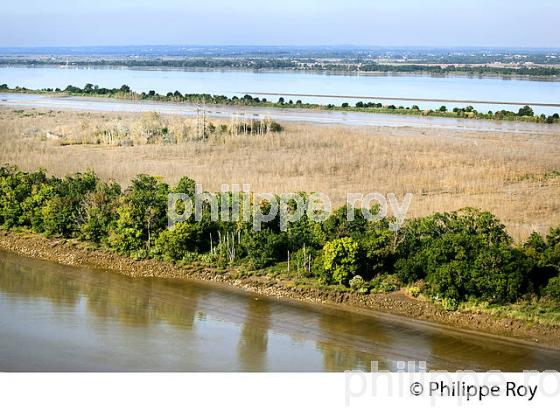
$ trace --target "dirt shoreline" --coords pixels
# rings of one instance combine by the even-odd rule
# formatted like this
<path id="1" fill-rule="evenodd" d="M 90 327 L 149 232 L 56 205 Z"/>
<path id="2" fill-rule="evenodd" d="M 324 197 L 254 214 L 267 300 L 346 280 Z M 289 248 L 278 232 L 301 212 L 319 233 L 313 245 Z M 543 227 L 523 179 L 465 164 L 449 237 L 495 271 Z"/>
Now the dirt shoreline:
<path id="1" fill-rule="evenodd" d="M 38 234 L 7 231 L 0 231 L 0 250 L 12 252 L 25 256 L 51 261 L 70 266 L 86 266 L 117 271 L 124 275 L 132 277 L 152 277 L 174 279 L 185 279 L 201 281 L 282 300 L 334 307 L 363 314 L 388 314 L 397 319 L 420 321 L 428 325 L 434 325 L 446 328 L 451 331 L 465 332 L 486 335 L 515 343 L 522 343 L 549 349 L 560 350 L 560 326 L 525 321 L 518 319 L 498 317 L 486 313 L 464 312 L 448 312 L 431 303 L 413 298 L 402 292 L 383 294 L 362 295 L 349 292 L 329 291 L 318 289 L 305 289 L 294 287 L 291 283 L 274 279 L 261 277 L 235 278 L 235 269 L 225 271 L 194 264 L 188 267 L 177 266 L 169 263 L 153 260 L 136 261 L 107 251 L 89 248 L 87 243 L 69 240 L 48 239 Z"/>

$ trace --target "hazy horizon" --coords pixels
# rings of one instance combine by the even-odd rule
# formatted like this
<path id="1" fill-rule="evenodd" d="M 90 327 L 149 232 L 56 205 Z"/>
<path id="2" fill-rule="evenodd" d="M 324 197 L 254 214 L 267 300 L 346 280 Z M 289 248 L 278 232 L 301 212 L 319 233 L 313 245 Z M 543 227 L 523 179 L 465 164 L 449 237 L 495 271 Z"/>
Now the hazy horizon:
<path id="1" fill-rule="evenodd" d="M 163 0 L 156 2 L 145 0 L 98 1 L 94 3 L 84 0 L 67 1 L 53 0 L 47 3 L 39 0 L 22 0 L 3 4 L 3 23 L 0 27 L 0 47 L 89 47 L 145 45 L 175 45 L 196 44 L 202 46 L 222 45 L 295 46 L 332 46 L 351 45 L 359 47 L 490 48 L 557 48 L 560 43 L 560 30 L 555 29 L 557 17 L 560 13 L 560 3 L 553 0 L 534 0 L 531 4 L 502 0 L 473 0 L 468 3 L 453 3 L 431 0 L 420 2 L 409 0 L 395 0 L 391 3 L 362 0 L 312 0 L 302 1 L 292 0 L 263 4 L 255 0 L 239 0 L 233 3 L 222 0 L 193 1 Z"/>
<path id="2" fill-rule="evenodd" d="M 454 46 L 406 45 L 344 44 L 201 44 L 161 43 L 155 44 L 95 44 L 73 45 L 4 46 L 0 46 L 0 50 L 8 50 L 12 49 L 16 50 L 53 49 L 98 49 L 139 48 L 149 47 L 158 48 L 198 48 L 202 49 L 215 48 L 261 48 L 265 49 L 269 48 L 290 49 L 306 48 L 313 49 L 345 49 L 368 50 L 414 50 L 418 51 L 427 50 L 482 50 L 539 51 L 552 51 L 556 52 L 560 51 L 560 46 L 517 46 L 509 45 L 497 46 L 487 45 L 489 46 L 475 45 Z"/>

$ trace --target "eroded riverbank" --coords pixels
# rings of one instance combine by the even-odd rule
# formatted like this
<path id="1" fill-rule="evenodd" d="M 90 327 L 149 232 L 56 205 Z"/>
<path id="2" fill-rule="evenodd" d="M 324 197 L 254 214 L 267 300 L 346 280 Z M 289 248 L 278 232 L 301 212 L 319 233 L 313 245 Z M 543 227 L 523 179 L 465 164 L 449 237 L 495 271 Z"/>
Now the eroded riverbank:
<path id="1" fill-rule="evenodd" d="M 525 321 L 504 317 L 499 317 L 479 312 L 448 312 L 430 303 L 411 297 L 400 292 L 385 294 L 362 295 L 346 292 L 297 287 L 291 282 L 262 276 L 241 278 L 237 269 L 221 270 L 195 264 L 185 268 L 155 260 L 147 260 L 137 261 L 101 250 L 88 248 L 87 244 L 75 241 L 48 239 L 36 234 L 0 231 L 0 249 L 35 258 L 51 261 L 70 266 L 85 266 L 113 270 L 130 277 L 145 278 L 185 279 L 212 283 L 228 289 L 248 292 L 286 301 L 306 303 L 313 307 L 321 305 L 368 315 L 390 314 L 390 320 L 409 319 L 427 324 L 434 324 L 446 331 L 480 336 L 486 334 L 488 338 L 510 344 L 522 344 L 560 350 L 560 326 Z"/>

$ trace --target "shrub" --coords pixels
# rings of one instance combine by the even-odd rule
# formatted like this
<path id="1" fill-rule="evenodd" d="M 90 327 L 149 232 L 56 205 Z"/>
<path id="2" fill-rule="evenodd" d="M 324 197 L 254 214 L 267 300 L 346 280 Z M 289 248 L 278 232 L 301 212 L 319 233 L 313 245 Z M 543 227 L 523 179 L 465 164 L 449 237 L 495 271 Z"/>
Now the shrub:
<path id="1" fill-rule="evenodd" d="M 64 199 L 57 195 L 54 196 L 45 202 L 42 208 L 43 230 L 48 236 L 60 234 L 67 237 L 72 231 L 74 222 L 73 217 L 69 209 L 65 205 Z"/>
<path id="2" fill-rule="evenodd" d="M 558 277 L 551 278 L 548 284 L 544 289 L 544 294 L 560 302 L 560 276 Z"/>
<path id="3" fill-rule="evenodd" d="M 441 301 L 442 306 L 445 310 L 450 311 L 455 311 L 458 309 L 459 305 L 456 299 L 450 298 L 443 298 Z"/>
<path id="4" fill-rule="evenodd" d="M 369 290 L 368 284 L 366 282 L 360 275 L 356 275 L 349 281 L 349 285 L 351 289 L 359 293 L 367 293 Z"/>
<path id="5" fill-rule="evenodd" d="M 272 264 L 280 260 L 286 260 L 287 256 L 287 238 L 285 232 L 278 233 L 269 228 L 262 229 L 261 231 L 255 231 L 249 228 L 242 236 L 241 245 L 247 256 L 252 266 L 257 269 L 263 268 Z"/>
<path id="6" fill-rule="evenodd" d="M 370 287 L 372 292 L 377 293 L 386 293 L 395 291 L 401 288 L 402 284 L 398 277 L 393 274 L 379 274 L 373 278 L 370 282 Z"/>
<path id="7" fill-rule="evenodd" d="M 44 225 L 42 209 L 46 203 L 55 193 L 54 187 L 46 183 L 41 183 L 34 186 L 33 187 L 29 196 L 25 199 L 21 205 L 22 212 L 17 225 L 29 227 L 36 232 L 44 232 Z"/>
<path id="8" fill-rule="evenodd" d="M 173 228 L 165 230 L 158 236 L 154 243 L 154 253 L 162 257 L 167 260 L 176 261 L 183 259 L 185 255 L 196 250 L 197 249 L 196 242 L 197 233 L 196 226 L 189 222 L 181 222 L 174 225 Z"/>
<path id="9" fill-rule="evenodd" d="M 290 266 L 292 270 L 305 273 L 308 277 L 314 275 L 313 267 L 320 252 L 313 248 L 305 246 L 301 248 L 294 252 L 290 254 Z"/>
<path id="10" fill-rule="evenodd" d="M 413 297 L 416 298 L 421 294 L 421 288 L 418 286 L 409 286 L 411 287 L 407 288 L 408 293 Z"/>
<path id="11" fill-rule="evenodd" d="M 312 275 L 319 278 L 324 282 L 328 282 L 328 273 L 325 271 L 324 266 L 323 255 L 322 251 L 318 251 L 314 259 L 312 259 L 312 263 L 311 270 Z"/>

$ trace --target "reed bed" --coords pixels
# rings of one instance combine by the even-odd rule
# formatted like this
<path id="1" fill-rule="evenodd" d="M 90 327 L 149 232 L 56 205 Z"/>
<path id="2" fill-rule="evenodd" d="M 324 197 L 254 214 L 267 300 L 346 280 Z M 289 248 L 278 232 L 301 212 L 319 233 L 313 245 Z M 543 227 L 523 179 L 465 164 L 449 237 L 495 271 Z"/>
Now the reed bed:
<path id="1" fill-rule="evenodd" d="M 138 173 L 156 175 L 173 185 L 184 174 L 196 179 L 206 190 L 219 190 L 222 184 L 249 184 L 254 192 L 325 192 L 336 206 L 344 204 L 348 192 L 394 192 L 400 199 L 407 191 L 414 194 L 408 216 L 417 216 L 469 206 L 478 207 L 493 212 L 504 222 L 515 240 L 523 240 L 533 231 L 544 233 L 552 226 L 560 226 L 560 135 L 519 134 L 408 128 L 328 126 L 286 123 L 282 132 L 251 134 L 231 131 L 231 122 L 210 120 L 217 131 L 200 139 L 200 120 L 149 114 L 119 113 L 93 113 L 73 111 L 19 110 L 0 108 L 0 162 L 13 164 L 27 171 L 41 167 L 58 176 L 91 168 L 103 178 L 116 180 L 125 186 Z M 125 132 L 131 143 L 121 144 L 118 139 L 119 131 Z M 157 138 L 157 129 L 166 129 L 166 138 Z M 150 141 L 146 136 L 153 135 L 155 129 L 156 137 Z M 109 140 L 99 137 L 111 135 Z"/>

